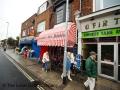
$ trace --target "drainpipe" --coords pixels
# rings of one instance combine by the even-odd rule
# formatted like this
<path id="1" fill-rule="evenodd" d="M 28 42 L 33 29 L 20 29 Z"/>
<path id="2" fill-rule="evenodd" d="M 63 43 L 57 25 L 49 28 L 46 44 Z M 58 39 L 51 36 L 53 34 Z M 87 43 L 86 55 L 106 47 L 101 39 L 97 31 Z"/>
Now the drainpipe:
<path id="1" fill-rule="evenodd" d="M 80 7 L 79 11 L 80 11 L 79 13 L 81 13 L 81 10 L 82 10 L 81 7 L 82 7 L 81 0 L 80 1 Z"/>
<path id="2" fill-rule="evenodd" d="M 82 55 L 82 39 L 81 28 L 79 19 L 80 17 L 80 11 L 76 11 L 75 15 L 75 19 L 77 27 L 78 33 L 77 31 L 78 34 L 78 38 L 77 36 L 78 40 L 78 47 L 79 45 L 78 50 L 78 54 Z"/>

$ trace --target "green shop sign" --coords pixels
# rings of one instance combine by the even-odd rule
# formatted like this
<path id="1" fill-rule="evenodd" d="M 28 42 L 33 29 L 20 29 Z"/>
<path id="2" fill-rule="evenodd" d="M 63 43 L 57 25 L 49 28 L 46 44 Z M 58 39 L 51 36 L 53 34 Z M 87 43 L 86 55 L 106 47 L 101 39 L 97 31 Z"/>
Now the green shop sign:
<path id="1" fill-rule="evenodd" d="M 103 37 L 109 37 L 116 36 L 120 36 L 120 28 L 114 28 L 110 29 L 107 29 L 94 31 L 86 32 L 82 32 L 82 38 L 90 38 Z"/>

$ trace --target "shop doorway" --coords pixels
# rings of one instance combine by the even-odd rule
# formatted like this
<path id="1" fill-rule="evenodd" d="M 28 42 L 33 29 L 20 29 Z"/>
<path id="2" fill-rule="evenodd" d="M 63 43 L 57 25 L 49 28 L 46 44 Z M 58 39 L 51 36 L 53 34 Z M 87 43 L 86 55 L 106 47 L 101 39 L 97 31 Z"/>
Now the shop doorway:
<path id="1" fill-rule="evenodd" d="M 99 43 L 98 46 L 98 73 L 101 77 L 102 76 L 116 80 L 118 80 L 118 44 L 116 43 Z"/>
<path id="2" fill-rule="evenodd" d="M 120 43 L 118 46 L 118 79 L 120 82 Z"/>

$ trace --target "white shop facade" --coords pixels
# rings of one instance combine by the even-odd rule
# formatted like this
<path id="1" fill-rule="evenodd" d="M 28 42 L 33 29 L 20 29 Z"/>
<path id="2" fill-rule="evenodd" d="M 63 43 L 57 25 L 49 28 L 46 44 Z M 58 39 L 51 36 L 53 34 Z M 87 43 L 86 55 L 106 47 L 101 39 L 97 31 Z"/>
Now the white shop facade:
<path id="1" fill-rule="evenodd" d="M 76 17 L 78 28 L 78 53 L 82 54 L 84 59 L 85 59 L 89 56 L 89 52 L 91 51 L 95 51 L 97 53 L 98 75 L 108 78 L 118 81 L 120 81 L 120 6 L 115 6 L 117 7 L 114 7 L 106 9 L 96 12 L 93 13 L 86 16 L 81 17 L 77 18 Z"/>

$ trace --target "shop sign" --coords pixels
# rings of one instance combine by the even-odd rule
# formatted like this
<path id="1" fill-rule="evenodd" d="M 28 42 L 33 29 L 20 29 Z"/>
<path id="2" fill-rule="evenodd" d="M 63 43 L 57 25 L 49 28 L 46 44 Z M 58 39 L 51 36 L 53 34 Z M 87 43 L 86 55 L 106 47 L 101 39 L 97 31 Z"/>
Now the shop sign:
<path id="1" fill-rule="evenodd" d="M 120 28 L 115 28 L 111 29 L 108 29 L 95 31 L 83 32 L 82 33 L 82 38 L 90 38 L 103 37 L 109 37 L 116 36 L 120 36 Z"/>
<path id="2" fill-rule="evenodd" d="M 60 38 L 64 38 L 65 36 L 64 32 L 63 34 L 52 34 L 40 37 L 40 39 L 47 39 L 50 38 L 48 39 Z"/>
<path id="3" fill-rule="evenodd" d="M 33 36 L 29 36 L 27 37 L 21 38 L 21 40 L 19 41 L 31 40 L 35 38 Z"/>
<path id="4" fill-rule="evenodd" d="M 120 27 L 120 15 L 112 15 L 106 16 L 102 15 L 103 17 L 100 16 L 96 18 L 93 19 L 95 20 L 92 20 L 80 21 L 81 28 L 81 32 L 93 31 L 102 29 L 113 28 Z"/>

